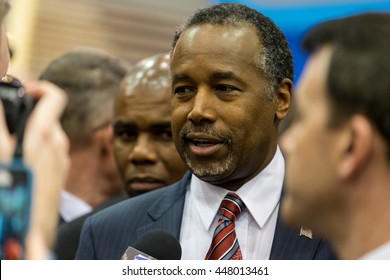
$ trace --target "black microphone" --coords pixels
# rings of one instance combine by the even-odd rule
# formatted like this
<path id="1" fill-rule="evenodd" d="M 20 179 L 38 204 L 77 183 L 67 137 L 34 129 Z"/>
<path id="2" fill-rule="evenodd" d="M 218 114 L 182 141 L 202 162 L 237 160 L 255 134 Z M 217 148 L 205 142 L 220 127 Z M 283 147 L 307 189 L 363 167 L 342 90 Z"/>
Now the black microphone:
<path id="1" fill-rule="evenodd" d="M 179 242 L 174 236 L 167 232 L 163 230 L 157 229 L 153 229 L 142 236 L 132 248 L 130 245 L 122 257 L 122 260 L 151 260 L 155 259 L 162 260 L 181 260 L 181 247 Z"/>

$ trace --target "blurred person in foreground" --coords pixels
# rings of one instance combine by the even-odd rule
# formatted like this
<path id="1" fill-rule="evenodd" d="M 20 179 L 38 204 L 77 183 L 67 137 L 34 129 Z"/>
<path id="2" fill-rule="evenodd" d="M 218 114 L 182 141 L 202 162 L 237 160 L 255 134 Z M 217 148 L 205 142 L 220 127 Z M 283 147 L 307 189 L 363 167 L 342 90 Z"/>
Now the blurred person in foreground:
<path id="1" fill-rule="evenodd" d="M 287 156 L 286 191 L 282 205 L 282 214 L 286 221 L 292 225 L 304 225 L 320 233 L 330 241 L 341 259 L 390 259 L 390 78 L 390 14 L 371 13 L 358 15 L 330 21 L 320 24 L 308 33 L 303 43 L 303 47 L 310 55 L 298 85 L 296 114 L 294 122 L 281 139 L 282 147 Z"/>
<path id="2" fill-rule="evenodd" d="M 180 241 L 183 259 L 325 259 L 333 257 L 326 243 L 315 235 L 301 235 L 299 229 L 288 228 L 278 217 L 284 177 L 284 159 L 277 145 L 279 123 L 287 114 L 291 102 L 293 69 L 292 56 L 285 37 L 275 24 L 261 13 L 242 5 L 225 3 L 198 10 L 175 34 L 171 59 L 171 104 L 173 140 L 181 156 L 191 171 L 176 184 L 132 198 L 87 219 L 84 225 L 77 255 L 77 259 L 120 259 L 128 246 L 134 246 L 141 236 L 152 229 L 166 230 Z"/>
<path id="3" fill-rule="evenodd" d="M 114 133 L 113 138 L 113 149 L 118 169 L 125 183 L 123 188 L 130 198 L 146 192 L 169 185 L 179 180 L 188 169 L 176 149 L 172 139 L 170 105 L 169 54 L 159 54 L 140 61 L 132 68 L 123 80 L 115 100 L 113 120 Z M 74 259 L 79 241 L 81 229 L 84 221 L 90 214 L 87 214 L 69 223 L 65 223 L 59 227 L 55 251 L 59 259 Z M 92 214 L 118 201 L 111 200 L 97 208 Z"/>
<path id="4" fill-rule="evenodd" d="M 121 60 L 102 50 L 85 47 L 79 47 L 63 54 L 51 62 L 41 74 L 40 79 L 50 81 L 64 90 L 68 97 L 68 104 L 61 118 L 61 124 L 70 141 L 70 153 L 71 163 L 69 173 L 65 187 L 61 194 L 60 217 L 61 222 L 69 222 L 91 211 L 99 205 L 119 196 L 124 195 L 123 184 L 114 161 L 112 146 L 112 127 L 113 103 L 121 82 L 129 67 Z"/>
<path id="5" fill-rule="evenodd" d="M 55 237 L 55 231 L 58 221 L 59 194 L 66 178 L 69 165 L 68 149 L 69 145 L 68 140 L 61 127 L 59 119 L 67 103 L 66 95 L 61 89 L 48 82 L 41 81 L 25 85 L 26 92 L 38 100 L 36 105 L 26 123 L 23 145 L 23 160 L 27 166 L 31 168 L 33 175 L 33 189 L 29 231 L 26 240 L 26 250 L 25 259 L 46 259 L 50 257 L 50 253 Z M 4 114 L 3 105 L 0 101 L 0 161 L 6 164 L 11 162 L 17 143 L 15 136 L 9 134 Z M 1 24 L 0 45 L 0 76 L 3 77 L 6 73 L 9 61 L 9 53 L 5 26 L 3 21 L 10 7 L 8 1 L 0 0 L 0 20 Z"/>

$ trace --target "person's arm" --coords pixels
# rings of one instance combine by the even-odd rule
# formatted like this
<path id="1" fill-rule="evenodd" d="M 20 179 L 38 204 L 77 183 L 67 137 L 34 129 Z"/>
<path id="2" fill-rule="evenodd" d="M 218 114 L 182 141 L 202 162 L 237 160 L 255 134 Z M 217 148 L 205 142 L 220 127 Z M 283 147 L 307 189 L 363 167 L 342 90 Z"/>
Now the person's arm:
<path id="1" fill-rule="evenodd" d="M 39 100 L 26 123 L 23 147 L 24 154 L 23 159 L 27 166 L 31 168 L 33 175 L 33 196 L 32 201 L 30 227 L 26 242 L 26 259 L 44 259 L 48 257 L 48 253 L 53 246 L 58 219 L 58 214 L 60 191 L 64 184 L 67 174 L 69 166 L 69 156 L 68 154 L 69 144 L 68 140 L 59 123 L 59 119 L 66 105 L 67 101 L 65 93 L 55 85 L 44 81 L 40 81 L 26 86 L 26 91 Z M 0 161 L 7 162 L 11 161 L 15 148 L 16 142 L 14 136 L 9 135 L 4 117 L 4 108 L 0 105 Z"/>

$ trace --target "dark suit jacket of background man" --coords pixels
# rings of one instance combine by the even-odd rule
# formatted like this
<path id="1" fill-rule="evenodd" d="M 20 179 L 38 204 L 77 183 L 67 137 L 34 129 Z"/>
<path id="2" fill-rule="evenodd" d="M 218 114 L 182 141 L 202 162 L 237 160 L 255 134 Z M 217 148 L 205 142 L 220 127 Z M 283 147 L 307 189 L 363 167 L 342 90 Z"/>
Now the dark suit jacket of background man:
<path id="1" fill-rule="evenodd" d="M 183 178 L 178 182 L 168 187 L 160 189 L 126 200 L 104 210 L 88 218 L 84 224 L 78 250 L 76 255 L 76 259 L 107 259 L 119 260 L 129 246 L 134 246 L 141 236 L 152 229 L 158 228 L 167 231 L 173 235 L 179 240 L 183 210 L 187 185 L 190 183 L 191 173 L 187 172 Z M 270 259 L 334 259 L 334 256 L 327 242 L 318 238 L 311 239 L 304 236 L 300 236 L 299 230 L 289 228 L 278 218 L 271 252 Z"/>
<path id="2" fill-rule="evenodd" d="M 120 197 L 112 198 L 105 202 L 94 210 L 76 219 L 69 222 L 64 222 L 58 227 L 56 241 L 54 248 L 54 252 L 57 259 L 62 260 L 73 260 L 75 257 L 80 239 L 81 231 L 85 220 L 90 216 L 112 205 L 124 200 L 124 199 L 128 199 L 128 196 L 122 196 Z"/>

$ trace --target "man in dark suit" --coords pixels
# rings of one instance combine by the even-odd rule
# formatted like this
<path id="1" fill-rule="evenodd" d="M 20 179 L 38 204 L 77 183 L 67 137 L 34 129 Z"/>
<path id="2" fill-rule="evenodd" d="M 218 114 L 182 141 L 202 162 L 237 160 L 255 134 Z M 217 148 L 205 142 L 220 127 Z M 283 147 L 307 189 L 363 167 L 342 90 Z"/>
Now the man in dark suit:
<path id="1" fill-rule="evenodd" d="M 144 59 L 137 63 L 127 74 L 123 80 L 115 99 L 113 122 L 114 131 L 113 136 L 113 152 L 117 167 L 125 185 L 124 189 L 130 198 L 154 189 L 165 187 L 179 180 L 188 169 L 178 153 L 172 139 L 170 105 L 169 62 L 169 53 L 162 53 Z M 55 249 L 56 256 L 60 259 L 74 259 L 79 241 L 82 226 L 86 218 L 107 207 L 127 198 L 127 196 L 112 199 L 100 205 L 93 211 L 59 227 Z"/>
<path id="2" fill-rule="evenodd" d="M 61 118 L 61 124 L 70 141 L 70 151 L 71 165 L 64 189 L 61 193 L 61 201 L 59 211 L 60 223 L 69 222 L 91 211 L 103 203 L 124 194 L 123 184 L 114 160 L 112 148 L 112 106 L 121 81 L 124 77 L 129 67 L 124 61 L 102 50 L 86 47 L 79 47 L 64 53 L 52 61 L 41 74 L 40 79 L 49 81 L 57 85 L 66 92 L 69 102 Z"/>
<path id="3" fill-rule="evenodd" d="M 292 56 L 285 37 L 275 24 L 261 13 L 239 4 L 221 4 L 198 11 L 175 35 L 171 59 L 172 90 L 171 105 L 173 138 L 177 149 L 191 171 L 177 183 L 169 187 L 148 193 L 118 204 L 89 218 L 84 225 L 77 255 L 77 259 L 120 259 L 128 246 L 133 246 L 142 235 L 152 229 L 158 228 L 168 231 L 179 239 L 183 251 L 182 259 L 325 259 L 332 258 L 332 253 L 325 243 L 309 230 L 287 228 L 278 217 L 284 177 L 284 160 L 277 144 L 278 124 L 287 114 L 291 101 L 293 70 Z"/>

